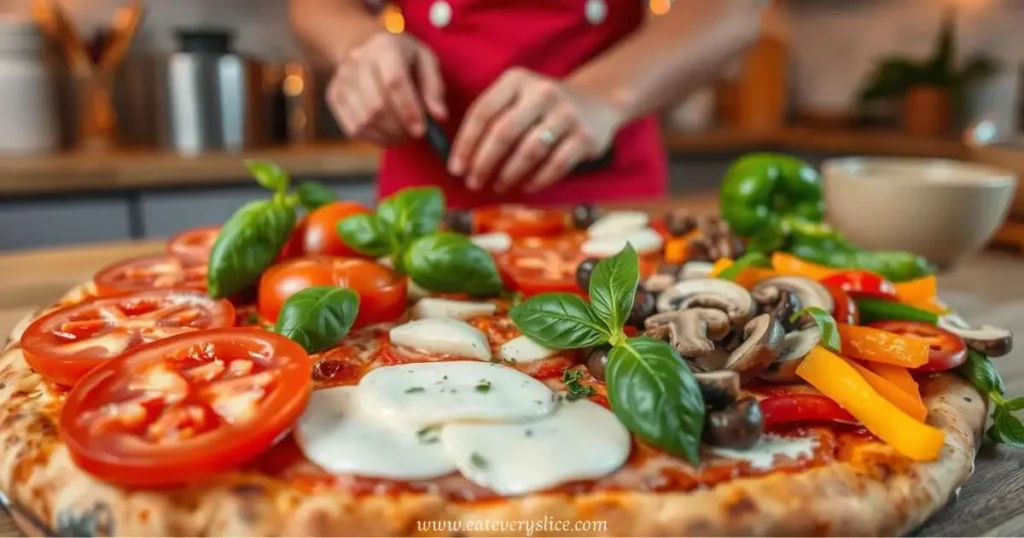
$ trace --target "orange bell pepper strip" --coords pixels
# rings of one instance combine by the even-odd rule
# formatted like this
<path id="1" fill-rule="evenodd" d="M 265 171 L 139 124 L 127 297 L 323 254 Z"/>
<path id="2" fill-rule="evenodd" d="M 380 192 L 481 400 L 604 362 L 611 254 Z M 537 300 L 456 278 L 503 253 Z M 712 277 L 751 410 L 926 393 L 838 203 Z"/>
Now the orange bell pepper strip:
<path id="1" fill-rule="evenodd" d="M 870 327 L 842 324 L 838 324 L 837 328 L 840 336 L 843 354 L 853 359 L 890 364 L 910 368 L 920 367 L 927 363 L 929 355 L 929 346 L 923 339 L 898 334 Z"/>
<path id="2" fill-rule="evenodd" d="M 724 270 L 734 264 L 734 260 L 727 258 L 721 258 L 714 262 L 714 263 L 709 274 L 710 277 L 716 277 L 721 274 Z"/>
<path id="3" fill-rule="evenodd" d="M 772 256 L 772 267 L 780 276 L 800 276 L 819 281 L 841 271 L 807 261 L 793 255 L 781 252 L 775 252 Z"/>
<path id="4" fill-rule="evenodd" d="M 933 461 L 938 458 L 945 441 L 944 432 L 913 418 L 883 396 L 846 360 L 819 346 L 815 346 L 798 367 L 796 373 L 821 392 L 836 402 L 862 423 L 870 432 L 902 454 L 916 461 Z"/>
<path id="5" fill-rule="evenodd" d="M 882 396 L 895 405 L 912 418 L 923 422 L 927 416 L 927 410 L 920 398 L 915 398 L 898 386 L 872 371 L 852 361 L 847 362 L 863 377 L 866 382 Z"/>
<path id="6" fill-rule="evenodd" d="M 864 367 L 892 383 L 917 400 L 921 400 L 920 390 L 918 385 L 907 368 L 889 364 L 874 362 L 865 362 L 860 365 Z"/>
<path id="7" fill-rule="evenodd" d="M 894 284 L 897 296 L 901 302 L 905 302 L 909 304 L 920 302 L 926 303 L 937 297 L 937 284 L 935 275 L 930 275 L 920 278 Z"/>
<path id="8" fill-rule="evenodd" d="M 671 237 L 665 240 L 664 253 L 665 262 L 671 264 L 680 264 L 686 262 L 688 255 L 688 248 L 691 240 L 700 233 L 696 230 L 679 237 Z"/>
<path id="9" fill-rule="evenodd" d="M 745 288 L 750 289 L 763 280 L 777 276 L 780 276 L 772 269 L 757 267 L 750 267 L 745 269 L 735 278 L 735 282 Z M 733 265 L 734 260 L 723 258 L 714 263 L 709 276 L 713 277 L 717 277 L 729 267 Z"/>

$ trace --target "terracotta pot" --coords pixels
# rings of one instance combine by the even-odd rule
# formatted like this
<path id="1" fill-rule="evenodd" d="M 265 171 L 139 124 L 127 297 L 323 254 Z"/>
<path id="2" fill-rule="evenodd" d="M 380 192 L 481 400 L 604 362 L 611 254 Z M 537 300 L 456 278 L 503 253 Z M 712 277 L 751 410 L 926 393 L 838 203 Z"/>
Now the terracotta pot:
<path id="1" fill-rule="evenodd" d="M 904 97 L 904 128 L 910 134 L 919 136 L 936 137 L 943 136 L 949 132 L 951 124 L 951 100 L 948 92 L 945 88 L 926 86 L 919 86 L 908 89 Z"/>

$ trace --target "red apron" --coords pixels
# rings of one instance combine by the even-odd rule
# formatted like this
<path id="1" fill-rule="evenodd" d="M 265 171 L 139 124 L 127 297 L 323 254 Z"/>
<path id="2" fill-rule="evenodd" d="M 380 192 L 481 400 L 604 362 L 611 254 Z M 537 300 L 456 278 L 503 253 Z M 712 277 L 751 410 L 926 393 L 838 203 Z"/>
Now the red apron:
<path id="1" fill-rule="evenodd" d="M 405 30 L 425 43 L 438 57 L 446 87 L 446 98 L 451 118 L 443 127 L 452 140 L 469 105 L 508 68 L 518 66 L 561 79 L 637 29 L 644 21 L 646 2 L 639 0 L 398 0 L 405 17 Z M 571 175 L 545 190 L 528 196 L 516 191 L 499 196 L 487 187 L 476 193 L 466 189 L 462 179 L 450 176 L 441 160 L 422 139 L 384 151 L 377 192 L 381 198 L 407 186 L 437 185 L 444 189 L 449 207 L 463 208 L 501 203 L 520 203 L 536 205 L 652 199 L 665 196 L 667 187 L 667 162 L 656 120 L 648 116 L 622 128 L 615 138 L 611 164 L 601 170 Z"/>

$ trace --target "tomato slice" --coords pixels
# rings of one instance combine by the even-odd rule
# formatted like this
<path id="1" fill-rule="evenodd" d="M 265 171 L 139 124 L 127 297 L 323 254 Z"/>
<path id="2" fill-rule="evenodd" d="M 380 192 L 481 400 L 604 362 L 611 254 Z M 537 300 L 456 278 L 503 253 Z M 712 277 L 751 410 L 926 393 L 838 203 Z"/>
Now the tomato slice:
<path id="1" fill-rule="evenodd" d="M 530 296 L 542 293 L 557 292 L 584 294 L 578 287 L 576 281 L 576 268 L 586 257 L 580 252 L 579 247 L 582 242 L 582 236 L 574 235 L 549 238 L 532 238 L 518 241 L 507 251 L 495 256 L 497 264 L 506 282 L 506 287 Z"/>
<path id="2" fill-rule="evenodd" d="M 407 281 L 406 277 L 378 263 L 360 258 L 327 257 L 313 256 L 286 261 L 273 266 L 265 272 L 260 281 L 258 302 L 260 314 L 268 320 L 276 320 L 282 306 L 291 295 L 301 290 L 314 286 L 335 286 L 349 288 L 357 292 L 360 298 L 359 312 L 353 327 L 357 328 L 372 324 L 394 320 L 405 313 L 407 298 Z"/>
<path id="3" fill-rule="evenodd" d="M 72 385 L 96 367 L 141 345 L 182 333 L 211 328 L 230 327 L 236 322 L 233 305 L 228 300 L 215 300 L 200 292 L 189 290 L 153 290 L 138 293 L 93 299 L 54 311 L 38 319 L 25 330 L 21 342 L 26 361 L 36 372 L 53 382 L 64 385 Z"/>
<path id="4" fill-rule="evenodd" d="M 168 254 L 157 254 L 120 261 L 103 268 L 96 273 L 93 280 L 99 295 L 108 295 L 151 290 L 155 288 L 180 288 L 200 290 L 206 290 L 207 265 L 203 263 L 184 259 Z"/>
<path id="5" fill-rule="evenodd" d="M 306 255 L 361 256 L 361 254 L 343 242 L 337 228 L 340 221 L 350 216 L 365 213 L 370 213 L 370 209 L 358 203 L 349 201 L 338 201 L 321 206 L 309 214 L 305 220 L 302 249 Z"/>
<path id="6" fill-rule="evenodd" d="M 858 325 L 860 321 L 859 310 L 851 295 L 835 284 L 830 285 L 825 285 L 833 298 L 834 306 L 833 318 L 839 323 L 854 325 Z"/>
<path id="7" fill-rule="evenodd" d="M 892 300 L 897 300 L 896 288 L 893 283 L 876 274 L 867 271 L 857 270 L 849 270 L 836 273 L 821 280 L 822 284 L 826 286 L 836 286 L 854 297 L 871 297 Z"/>
<path id="8" fill-rule="evenodd" d="M 789 394 L 775 394 L 769 395 L 759 401 L 765 428 L 786 424 L 812 422 L 833 422 L 849 424 L 860 424 L 857 420 L 837 403 L 824 395 L 810 392 L 797 392 Z"/>
<path id="9" fill-rule="evenodd" d="M 205 263 L 209 260 L 210 253 L 220 231 L 220 227 L 211 226 L 185 230 L 171 237 L 167 242 L 166 249 L 168 253 L 190 261 Z"/>
<path id="10" fill-rule="evenodd" d="M 871 327 L 902 335 L 923 339 L 929 344 L 929 357 L 928 362 L 912 371 L 917 372 L 936 372 L 949 370 L 958 367 L 966 361 L 967 355 L 967 348 L 963 339 L 951 332 L 936 326 L 916 321 L 890 320 L 873 322 L 867 325 Z"/>
<path id="11" fill-rule="evenodd" d="M 500 205 L 477 209 L 473 211 L 473 229 L 475 233 L 482 233 L 503 232 L 513 237 L 531 237 L 552 236 L 560 234 L 566 231 L 568 227 L 568 215 L 564 210 L 554 209 L 533 208 L 519 205 Z"/>
<path id="12" fill-rule="evenodd" d="M 311 395 L 311 361 L 301 346 L 278 334 L 253 328 L 229 328 L 183 334 L 140 347 L 92 371 L 67 396 L 60 417 L 60 433 L 77 465 L 102 480 L 130 486 L 162 486 L 191 483 L 236 467 L 266 451 L 300 416 Z"/>

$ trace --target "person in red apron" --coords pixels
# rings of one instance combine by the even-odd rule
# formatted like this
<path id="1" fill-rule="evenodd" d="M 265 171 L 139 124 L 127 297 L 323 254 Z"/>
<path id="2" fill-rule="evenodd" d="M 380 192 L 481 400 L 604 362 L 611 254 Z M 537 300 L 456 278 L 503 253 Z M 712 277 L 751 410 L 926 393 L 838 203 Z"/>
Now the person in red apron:
<path id="1" fill-rule="evenodd" d="M 440 185 L 450 207 L 463 208 L 504 203 L 539 205 L 636 200 L 663 197 L 667 191 L 667 161 L 654 112 L 713 79 L 721 65 L 738 55 L 757 35 L 764 0 L 678 0 L 667 14 L 647 19 L 648 3 L 640 0 L 397 0 L 406 24 L 402 34 L 387 33 L 363 0 L 290 0 L 294 28 L 310 49 L 337 66 L 325 97 L 348 136 L 385 146 L 377 192 L 382 197 L 408 186 Z M 432 117 L 452 142 L 446 162 L 425 138 L 427 116 Z M 579 172 L 579 164 L 607 155 L 602 166 Z"/>

